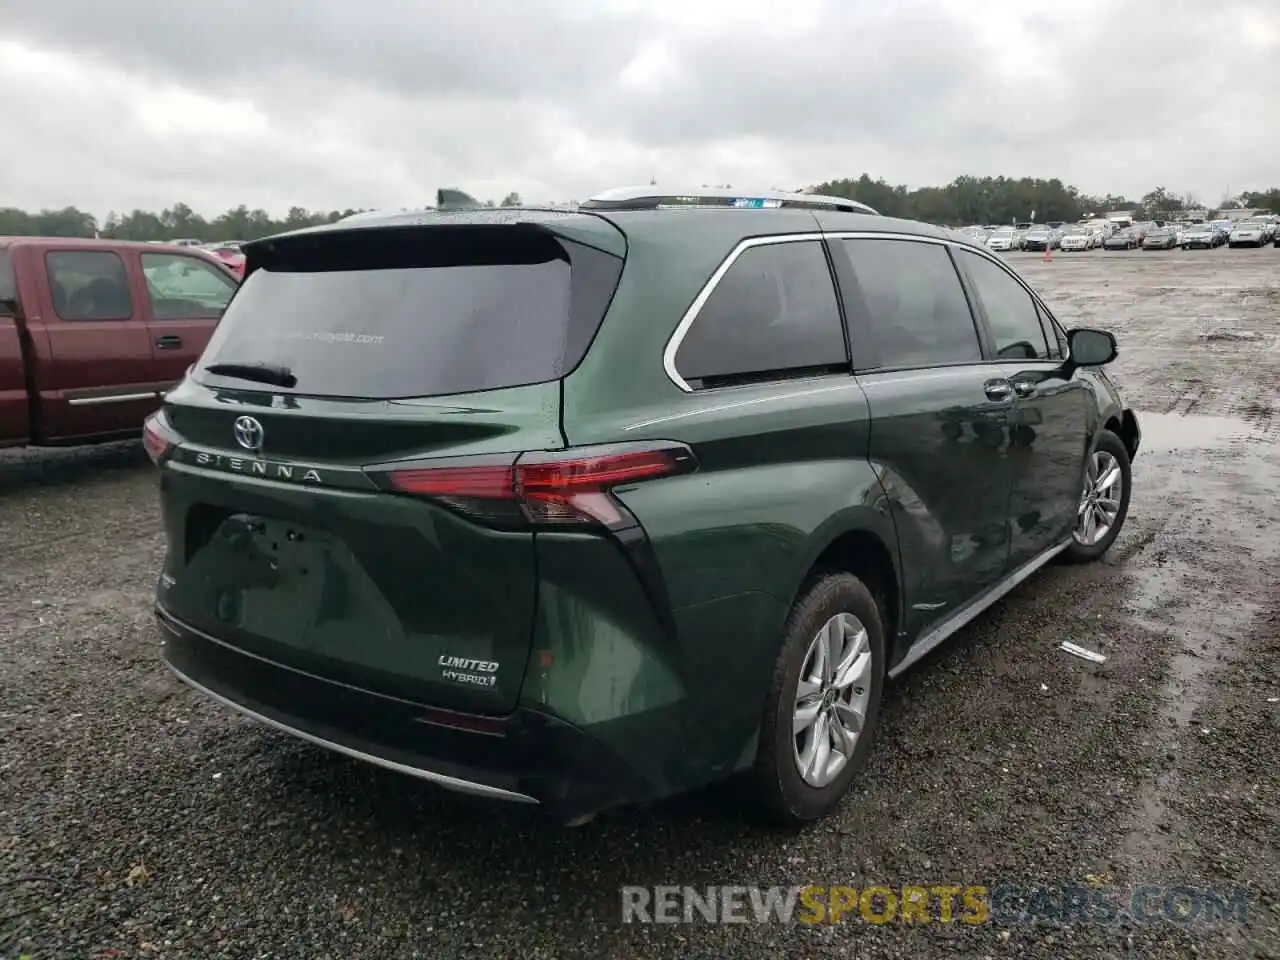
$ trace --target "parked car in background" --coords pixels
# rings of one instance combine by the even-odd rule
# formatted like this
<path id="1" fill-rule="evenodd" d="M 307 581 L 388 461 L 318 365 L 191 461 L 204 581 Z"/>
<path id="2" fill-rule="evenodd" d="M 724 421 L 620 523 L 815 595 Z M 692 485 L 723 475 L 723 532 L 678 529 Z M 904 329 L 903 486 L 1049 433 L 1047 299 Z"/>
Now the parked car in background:
<path id="1" fill-rule="evenodd" d="M 139 436 L 140 424 L 201 353 L 238 284 L 236 278 L 219 263 L 191 248 L 119 241 L 29 237 L 0 238 L 0 446 L 83 444 Z"/>
<path id="2" fill-rule="evenodd" d="M 1235 248 L 1247 246 L 1256 247 L 1262 247 L 1271 239 L 1269 223 L 1260 219 L 1250 218 L 1236 223 L 1228 236 L 1228 247 Z"/>
<path id="3" fill-rule="evenodd" d="M 1044 225 L 1036 225 L 1027 230 L 1023 237 L 1022 248 L 1028 251 L 1042 251 L 1053 248 L 1055 239 L 1054 231 Z"/>
<path id="4" fill-rule="evenodd" d="M 1014 225 L 1015 237 L 1015 248 L 1019 250 L 1026 250 L 1025 243 L 1027 233 L 1037 225 L 1031 222 L 1025 222 L 1023 223 L 1018 223 Z"/>
<path id="5" fill-rule="evenodd" d="M 787 824 L 815 821 L 840 803 L 873 746 L 883 687 L 1054 558 L 1083 563 L 1103 557 L 1125 524 L 1141 428 L 1102 368 L 1116 357 L 1116 339 L 1101 330 L 1063 330 L 1041 298 L 998 258 L 954 232 L 884 217 L 836 198 L 679 190 L 682 201 L 641 188 L 599 195 L 572 212 L 471 210 L 334 224 L 249 244 L 247 277 L 200 360 L 146 424 L 146 445 L 158 468 L 167 553 L 155 592 L 165 660 L 178 677 L 225 705 L 316 744 L 460 791 L 531 805 L 572 824 L 617 804 L 655 799 L 739 774 L 764 811 Z"/>
<path id="6" fill-rule="evenodd" d="M 228 245 L 214 245 L 201 249 L 219 259 L 239 278 L 243 277 L 245 262 L 245 257 L 239 246 L 227 244 Z"/>
<path id="7" fill-rule="evenodd" d="M 1131 250 L 1139 247 L 1141 242 L 1133 226 L 1114 231 L 1103 243 L 1103 249 L 1107 251 L 1120 250 Z"/>
<path id="8" fill-rule="evenodd" d="M 1153 226 L 1145 235 L 1142 242 L 1142 249 L 1147 250 L 1169 250 L 1178 246 L 1178 237 L 1177 230 L 1171 225 Z"/>
<path id="9" fill-rule="evenodd" d="M 1138 245 L 1141 246 L 1147 235 L 1154 230 L 1159 229 L 1159 225 L 1153 221 L 1142 221 L 1134 224 L 1130 229 L 1134 231 L 1138 241 Z"/>
<path id="10" fill-rule="evenodd" d="M 192 238 L 185 238 L 166 241 L 158 241 L 161 243 L 165 243 L 172 246 L 183 247 L 199 247 L 204 245 L 204 241 Z"/>
<path id="11" fill-rule="evenodd" d="M 1188 227 L 1182 234 L 1181 244 L 1184 249 L 1211 249 L 1220 246 L 1224 241 L 1223 233 L 1213 224 L 1203 223 Z"/>
<path id="12" fill-rule="evenodd" d="M 1060 243 L 1060 249 L 1065 252 L 1070 251 L 1086 251 L 1094 249 L 1099 245 L 1099 239 L 1095 230 L 1088 226 L 1082 225 L 1076 225 L 1066 229 Z"/>
<path id="13" fill-rule="evenodd" d="M 986 244 L 989 249 L 1000 252 L 1007 252 L 1017 249 L 1018 238 L 1016 228 L 1010 227 L 999 227 L 988 236 Z"/>

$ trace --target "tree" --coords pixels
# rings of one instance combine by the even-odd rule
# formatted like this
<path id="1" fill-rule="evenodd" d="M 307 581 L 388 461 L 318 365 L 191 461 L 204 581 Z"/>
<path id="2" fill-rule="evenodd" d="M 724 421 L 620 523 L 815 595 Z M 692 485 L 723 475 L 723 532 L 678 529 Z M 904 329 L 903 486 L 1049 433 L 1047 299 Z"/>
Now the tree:
<path id="1" fill-rule="evenodd" d="M 1275 213 L 1280 213 L 1280 187 L 1273 187 L 1266 191 L 1253 191 L 1245 192 L 1240 198 L 1244 207 L 1265 209 Z"/>
<path id="2" fill-rule="evenodd" d="M 1143 220 L 1158 219 L 1162 220 L 1183 210 L 1184 206 L 1182 199 L 1172 194 L 1163 187 L 1158 187 L 1143 196 L 1134 215 L 1136 219 Z"/>
<path id="3" fill-rule="evenodd" d="M 1073 221 L 1087 215 L 1140 206 L 1139 215 L 1154 219 L 1197 207 L 1194 196 L 1179 196 L 1159 185 L 1136 203 L 1113 193 L 1090 197 L 1058 179 L 1020 178 L 962 175 L 945 185 L 914 188 L 893 184 L 864 172 L 855 178 L 838 179 L 799 190 L 848 198 L 870 205 L 884 215 L 955 226 L 973 224 L 1005 224 L 1026 219 L 1034 209 L 1037 220 Z M 186 237 L 204 240 L 251 240 L 283 232 L 336 221 L 360 211 L 354 209 L 319 211 L 293 205 L 279 220 L 266 211 L 241 204 L 210 219 L 180 201 L 157 212 L 137 209 L 127 213 L 111 211 L 100 226 L 94 216 L 75 207 L 31 212 L 12 207 L 0 209 L 0 236 L 93 237 L 99 229 L 104 237 L 131 240 L 169 240 Z M 1221 207 L 1238 206 L 1267 209 L 1280 213 L 1280 185 L 1263 190 L 1248 191 L 1235 198 L 1224 198 Z M 499 204 L 510 208 L 524 203 L 519 193 L 512 191 Z"/>

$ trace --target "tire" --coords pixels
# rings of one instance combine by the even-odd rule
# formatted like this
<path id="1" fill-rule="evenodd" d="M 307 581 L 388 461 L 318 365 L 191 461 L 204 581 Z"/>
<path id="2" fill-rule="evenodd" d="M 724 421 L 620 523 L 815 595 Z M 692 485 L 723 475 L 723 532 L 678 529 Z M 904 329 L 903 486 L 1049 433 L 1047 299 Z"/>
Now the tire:
<path id="1" fill-rule="evenodd" d="M 1104 536 L 1092 542 L 1085 542 L 1081 539 L 1079 526 L 1073 528 L 1071 543 L 1062 556 L 1067 563 L 1079 563 L 1092 562 L 1101 558 L 1112 545 L 1122 529 L 1127 518 L 1132 488 L 1130 458 L 1121 438 L 1111 431 L 1103 429 L 1099 434 L 1092 453 L 1085 466 L 1087 479 L 1089 467 L 1099 454 L 1107 456 L 1119 467 L 1122 486 L 1114 519 Z"/>
<path id="2" fill-rule="evenodd" d="M 783 640 L 764 705 L 757 756 L 751 775 L 755 804 L 759 812 L 773 822 L 792 828 L 816 821 L 835 809 L 860 769 L 874 737 L 884 683 L 886 651 L 881 614 L 876 599 L 860 579 L 848 573 L 834 572 L 814 576 L 797 600 L 787 620 Z M 863 690 L 864 720 L 851 754 L 829 783 L 816 787 L 802 778 L 797 757 L 797 735 L 792 731 L 802 671 L 816 669 L 809 655 L 820 631 L 841 613 L 853 616 L 865 631 L 865 647 L 871 654 L 862 687 L 855 680 L 850 691 Z M 825 729 L 816 721 L 804 732 L 811 737 Z"/>

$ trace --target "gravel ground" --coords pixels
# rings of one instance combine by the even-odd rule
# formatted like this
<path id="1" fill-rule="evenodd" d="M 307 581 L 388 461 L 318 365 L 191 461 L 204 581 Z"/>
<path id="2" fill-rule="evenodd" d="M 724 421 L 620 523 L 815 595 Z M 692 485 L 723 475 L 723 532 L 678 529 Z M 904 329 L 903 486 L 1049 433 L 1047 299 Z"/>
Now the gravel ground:
<path id="1" fill-rule="evenodd" d="M 520 810 L 451 796 L 262 729 L 178 686 L 160 665 L 149 605 L 162 550 L 152 476 L 136 445 L 68 452 L 4 454 L 0 471 L 0 958 L 152 958 L 651 957 L 1280 957 L 1280 702 L 1279 500 L 1280 249 L 1011 257 L 1068 323 L 1108 325 L 1122 341 L 1114 375 L 1144 419 L 1130 522 L 1104 564 L 1044 571 L 888 691 L 880 740 L 861 781 L 836 817 L 801 835 L 761 831 L 737 813 L 731 786 L 608 816 L 577 830 L 559 830 Z M 1248 889 L 1245 922 L 902 924 L 708 924 L 621 924 L 621 885 L 818 884 L 1089 884 L 1121 899 L 1141 884 Z M 1110 659 L 1095 666 L 1054 649 L 1065 638 L 1102 650 Z"/>

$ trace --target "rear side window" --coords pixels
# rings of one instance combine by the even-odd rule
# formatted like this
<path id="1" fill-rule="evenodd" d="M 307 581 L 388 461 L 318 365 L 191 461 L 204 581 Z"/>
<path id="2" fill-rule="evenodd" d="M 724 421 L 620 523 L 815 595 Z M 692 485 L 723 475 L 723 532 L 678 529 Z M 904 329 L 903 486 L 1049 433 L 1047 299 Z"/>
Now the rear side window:
<path id="1" fill-rule="evenodd" d="M 1035 301 L 1023 286 L 1002 268 L 983 256 L 961 250 L 956 253 L 962 258 L 985 312 L 994 340 L 998 360 L 1027 360 L 1048 358 L 1048 348 Z"/>
<path id="2" fill-rule="evenodd" d="M 774 242 L 746 248 L 730 266 L 700 310 L 677 351 L 675 365 L 679 376 L 695 388 L 847 369 L 848 362 L 842 322 L 825 252 L 818 241 Z"/>
<path id="3" fill-rule="evenodd" d="M 17 302 L 16 276 L 13 269 L 11 252 L 7 249 L 0 249 L 0 315 L 7 315 L 15 309 Z"/>
<path id="4" fill-rule="evenodd" d="M 894 239 L 851 239 L 840 242 L 847 253 L 874 343 L 870 352 L 879 368 L 898 368 L 978 362 L 982 359 L 980 341 L 960 279 L 946 248 L 942 245 Z"/>
<path id="5" fill-rule="evenodd" d="M 123 260 L 116 253 L 107 251 L 60 251 L 46 253 L 46 267 L 55 311 L 61 319 L 71 321 L 119 320 L 132 318 L 133 304 Z"/>
<path id="6" fill-rule="evenodd" d="M 251 256 L 251 270 L 227 308 L 201 360 L 199 378 L 205 382 L 254 390 L 253 383 L 211 375 L 202 369 L 218 363 L 264 363 L 286 367 L 297 380 L 292 392 L 309 395 L 389 399 L 466 393 L 552 381 L 570 372 L 583 357 L 605 314 L 623 265 L 620 258 L 539 230 L 493 226 L 393 230 L 388 228 L 302 236 Z"/>

